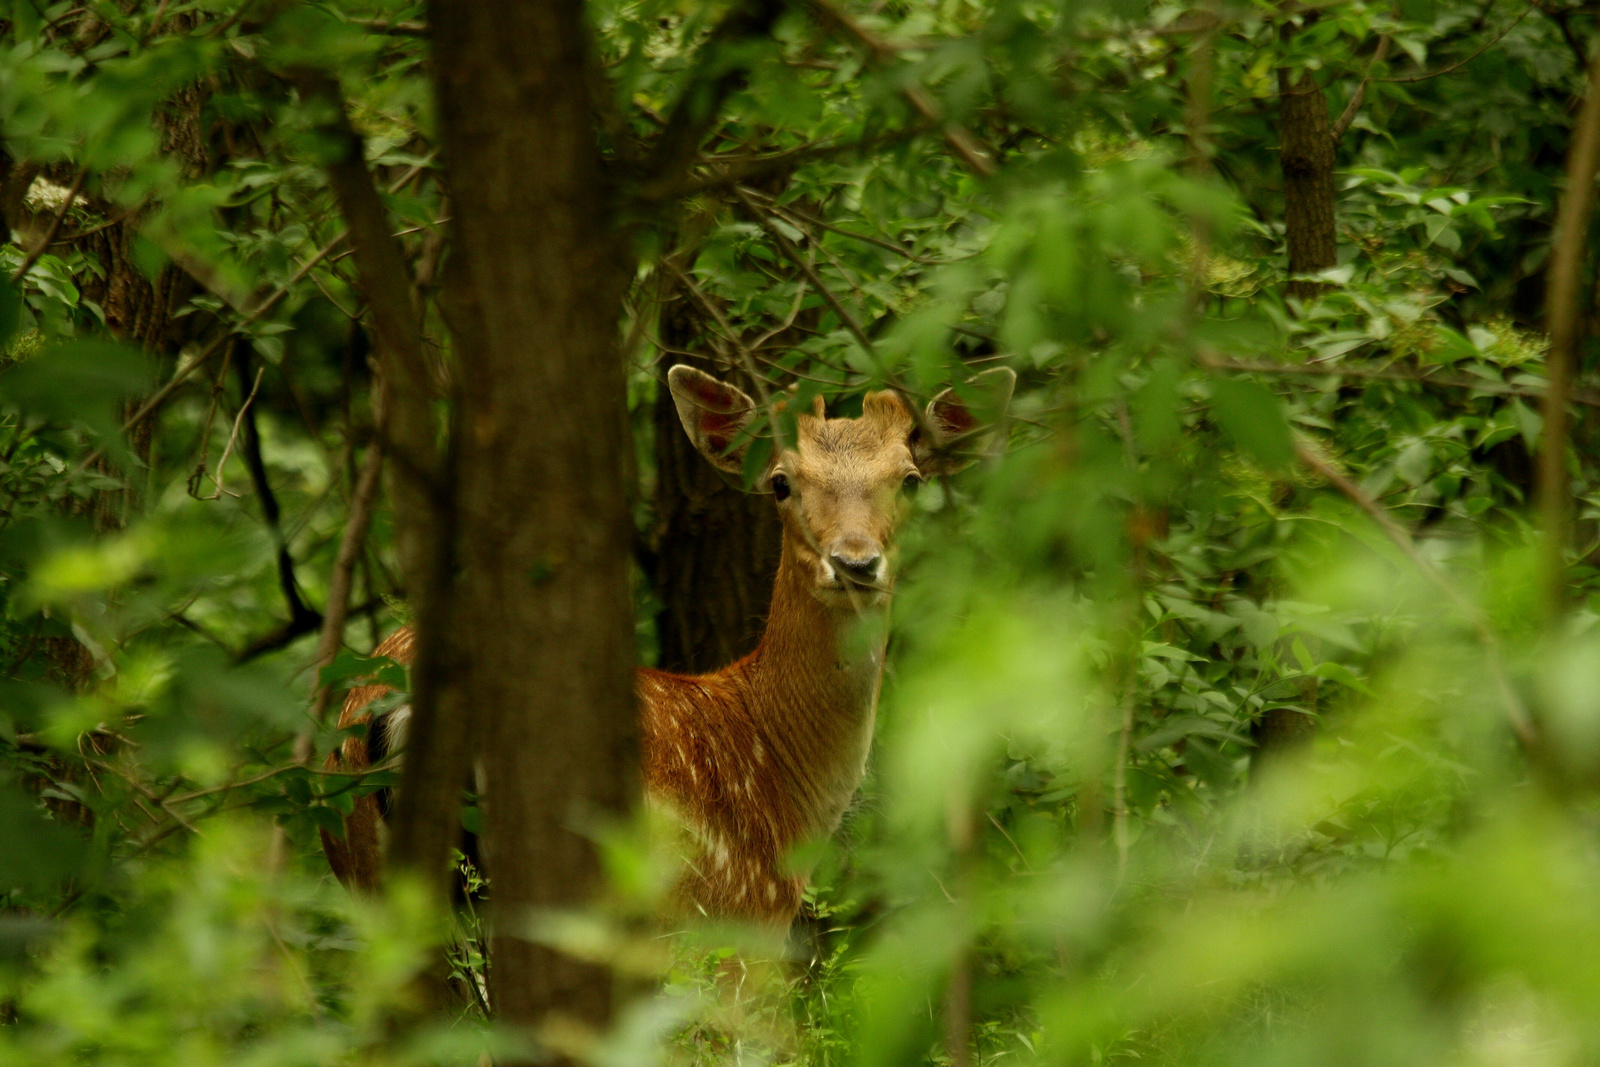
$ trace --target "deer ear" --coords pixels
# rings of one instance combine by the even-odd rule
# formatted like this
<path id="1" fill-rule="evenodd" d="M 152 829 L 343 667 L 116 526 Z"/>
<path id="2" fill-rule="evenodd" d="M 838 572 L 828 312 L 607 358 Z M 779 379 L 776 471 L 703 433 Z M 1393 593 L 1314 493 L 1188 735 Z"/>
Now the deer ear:
<path id="1" fill-rule="evenodd" d="M 735 474 L 742 473 L 743 454 L 749 441 L 738 441 L 741 432 L 750 424 L 756 413 L 756 405 L 743 391 L 690 366 L 680 364 L 672 367 L 668 374 L 668 383 L 679 417 L 688 436 L 697 449 L 717 468 Z"/>
<path id="2" fill-rule="evenodd" d="M 1002 367 L 986 371 L 974 377 L 960 390 L 971 403 L 949 387 L 931 399 L 925 411 L 925 423 L 936 439 L 930 442 L 921 428 L 913 430 L 912 448 L 914 460 L 925 475 L 949 474 L 964 468 L 992 447 L 995 435 L 993 429 L 1006 412 L 1016 381 L 1015 371 Z"/>

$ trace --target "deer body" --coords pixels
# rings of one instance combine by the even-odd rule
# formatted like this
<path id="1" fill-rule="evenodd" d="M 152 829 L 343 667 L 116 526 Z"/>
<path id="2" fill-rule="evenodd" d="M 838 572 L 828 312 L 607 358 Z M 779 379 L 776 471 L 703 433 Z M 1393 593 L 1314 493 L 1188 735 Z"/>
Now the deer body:
<path id="1" fill-rule="evenodd" d="M 732 665 L 710 674 L 688 677 L 644 668 L 636 673 L 636 689 L 640 702 L 643 775 L 648 795 L 676 811 L 700 844 L 685 887 L 692 902 L 710 913 L 788 922 L 798 909 L 804 881 L 784 861 L 794 844 L 831 835 L 861 780 L 870 746 L 883 658 L 883 641 L 854 631 L 874 623 L 817 603 L 805 587 L 805 577 L 793 554 L 785 550 L 777 576 L 768 627 L 757 650 Z"/>
<path id="2" fill-rule="evenodd" d="M 904 516 L 906 492 L 949 464 L 927 432 L 957 438 L 977 424 L 947 389 L 920 420 L 892 393 L 869 393 L 858 419 L 827 419 L 821 411 L 799 417 L 796 448 L 778 450 L 759 483 L 777 498 L 785 534 L 766 630 L 754 652 L 720 670 L 694 677 L 640 668 L 634 678 L 640 718 L 642 776 L 647 798 L 674 811 L 694 838 L 694 850 L 678 892 L 684 905 L 709 914 L 788 926 L 800 907 L 805 878 L 787 863 L 794 845 L 832 834 L 862 779 L 870 746 L 882 672 L 893 531 Z M 686 432 L 711 462 L 732 473 L 741 469 L 743 445 L 757 408 L 743 392 L 681 365 L 672 369 L 670 383 Z M 340 880 L 361 887 L 375 886 L 379 863 L 377 802 L 365 796 L 347 821 L 344 843 L 323 834 L 325 849 Z M 366 707 L 385 689 L 373 685 L 351 692 L 339 721 L 342 728 L 366 721 Z M 353 736 L 329 762 L 359 769 L 370 764 L 366 741 Z M 404 663 L 411 660 L 412 634 L 403 628 L 376 650 Z M 1009 398 L 1013 374 L 1000 370 L 986 376 Z"/>

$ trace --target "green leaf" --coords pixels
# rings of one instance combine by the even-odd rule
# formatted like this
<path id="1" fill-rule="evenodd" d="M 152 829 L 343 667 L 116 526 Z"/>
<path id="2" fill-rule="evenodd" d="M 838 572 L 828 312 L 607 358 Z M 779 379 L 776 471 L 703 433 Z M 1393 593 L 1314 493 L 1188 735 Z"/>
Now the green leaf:
<path id="1" fill-rule="evenodd" d="M 7 278 L 0 278 L 0 354 L 5 352 L 20 328 L 22 320 L 22 298 L 15 285 Z"/>
<path id="2" fill-rule="evenodd" d="M 1218 423 L 1239 449 L 1264 466 L 1273 470 L 1286 470 L 1293 459 L 1293 446 L 1290 429 L 1280 403 L 1270 391 L 1257 383 L 1235 378 L 1219 378 L 1212 382 L 1212 411 Z"/>
<path id="3" fill-rule="evenodd" d="M 744 486 L 748 490 L 753 488 L 766 470 L 773 452 L 773 441 L 770 435 L 762 434 L 752 438 L 743 458 L 742 475 Z"/>
<path id="4" fill-rule="evenodd" d="M 362 656 L 350 650 L 342 650 L 333 662 L 320 669 L 318 679 L 321 686 L 330 686 L 352 679 L 360 679 L 362 684 L 381 684 L 400 691 L 409 691 L 409 679 L 405 667 L 387 656 Z"/>
<path id="5" fill-rule="evenodd" d="M 317 805 L 307 809 L 307 813 L 318 828 L 326 832 L 337 839 L 341 840 L 345 839 L 345 830 L 344 819 L 341 813 L 334 808 L 323 805 Z"/>
<path id="6" fill-rule="evenodd" d="M 1331 661 L 1326 661 L 1317 665 L 1309 673 L 1325 679 L 1336 681 L 1369 697 L 1377 696 L 1370 687 L 1343 664 Z"/>

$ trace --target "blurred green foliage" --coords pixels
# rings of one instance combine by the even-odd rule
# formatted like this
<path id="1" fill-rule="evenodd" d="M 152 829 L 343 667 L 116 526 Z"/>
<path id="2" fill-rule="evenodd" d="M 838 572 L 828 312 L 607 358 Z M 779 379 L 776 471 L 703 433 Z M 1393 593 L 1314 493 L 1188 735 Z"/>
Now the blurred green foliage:
<path id="1" fill-rule="evenodd" d="M 659 328 L 664 305 L 689 301 L 698 351 L 841 410 L 885 381 L 922 396 L 1001 361 L 1020 373 L 1005 455 L 922 493 L 906 539 L 878 745 L 865 793 L 820 862 L 790 960 L 774 965 L 736 931 L 692 931 L 663 946 L 640 917 L 666 880 L 645 846 L 621 831 L 608 843 L 614 899 L 540 934 L 652 980 L 607 1033 L 561 1046 L 594 1064 L 786 1062 L 832 1067 L 921 1063 L 1581 1064 L 1598 1057 L 1600 656 L 1594 351 L 1584 351 L 1570 476 L 1578 521 L 1566 620 L 1540 627 L 1529 502 L 1542 427 L 1541 275 L 1594 13 L 1564 0 L 1256 5 L 893 1 L 851 10 L 863 36 L 796 4 L 759 43 L 680 205 L 665 213 L 644 189 L 631 227 L 643 265 L 620 321 L 640 460 L 640 530 L 653 525 L 653 403 L 676 343 Z M 303 62 L 337 70 L 407 251 L 424 261 L 443 217 L 420 4 L 349 0 L 261 7 L 237 0 L 107 5 L 15 0 L 0 14 L 0 131 L 27 222 L 0 251 L 0 300 L 0 1063 L 473 1063 L 496 1040 L 482 1025 L 482 929 L 470 905 L 452 927 L 405 892 L 354 901 L 330 880 L 315 837 L 396 776 L 316 771 L 343 735 L 308 716 L 310 630 L 282 629 L 286 591 L 321 606 L 372 416 L 358 289 L 321 171 L 317 118 L 272 72 Z M 1336 115 L 1365 86 L 1339 150 L 1339 258 L 1317 299 L 1287 302 L 1275 117 L 1279 70 L 1315 72 Z M 594 0 L 588 12 L 610 88 L 602 139 L 619 160 L 671 111 L 724 4 Z M 399 670 L 363 655 L 401 614 L 388 513 L 380 509 L 361 568 L 346 652 L 320 678 L 337 687 Z M 412 980 L 448 938 L 461 1018 L 420 1013 Z M 137 337 L 124 307 L 129 279 L 165 287 L 172 329 Z M 197 373 L 146 425 L 120 432 L 139 404 L 192 361 Z M 976 176 L 940 134 L 960 125 L 997 172 Z M 920 120 L 905 90 L 933 96 L 941 123 Z M 670 284 L 675 270 L 695 278 L 703 308 Z M 1412 539 L 1398 544 L 1367 510 L 1378 507 Z M 1513 723 L 1535 721 L 1539 742 L 1520 746 Z M 31 255 L 56 216 L 64 239 Z"/>

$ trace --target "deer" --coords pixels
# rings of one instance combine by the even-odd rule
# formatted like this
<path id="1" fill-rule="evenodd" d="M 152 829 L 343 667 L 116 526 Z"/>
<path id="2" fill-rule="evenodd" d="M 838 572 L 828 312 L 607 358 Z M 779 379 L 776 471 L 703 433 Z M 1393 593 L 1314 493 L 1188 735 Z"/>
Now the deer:
<path id="1" fill-rule="evenodd" d="M 916 411 L 897 390 L 866 393 L 860 417 L 829 418 L 819 396 L 811 413 L 797 416 L 792 444 L 778 444 L 751 488 L 771 495 L 782 522 L 782 547 L 764 632 L 755 650 L 719 670 L 690 677 L 642 666 L 634 672 L 645 799 L 672 812 L 689 833 L 690 856 L 674 892 L 679 907 L 708 916 L 788 929 L 801 909 L 806 876 L 789 862 L 796 845 L 832 837 L 863 778 L 873 735 L 887 639 L 886 615 L 894 585 L 895 533 L 911 511 L 910 497 L 923 482 L 967 466 L 995 435 L 950 388 Z M 669 369 L 667 384 L 684 430 L 701 455 L 727 475 L 741 476 L 760 408 L 743 390 L 682 363 Z M 345 840 L 323 833 L 324 848 L 338 879 L 355 889 L 374 888 L 380 866 L 379 798 L 365 795 L 346 819 Z M 329 768 L 360 770 L 370 766 L 375 752 L 401 749 L 407 708 L 401 706 L 368 728 L 375 745 L 353 731 L 329 758 Z M 1015 372 L 998 367 L 974 377 L 970 394 L 987 397 L 994 413 L 1004 412 L 1014 388 Z M 371 722 L 370 705 L 388 688 L 370 684 L 350 691 L 338 722 L 343 730 Z M 375 654 L 410 664 L 415 634 L 404 626 L 378 645 Z"/>

